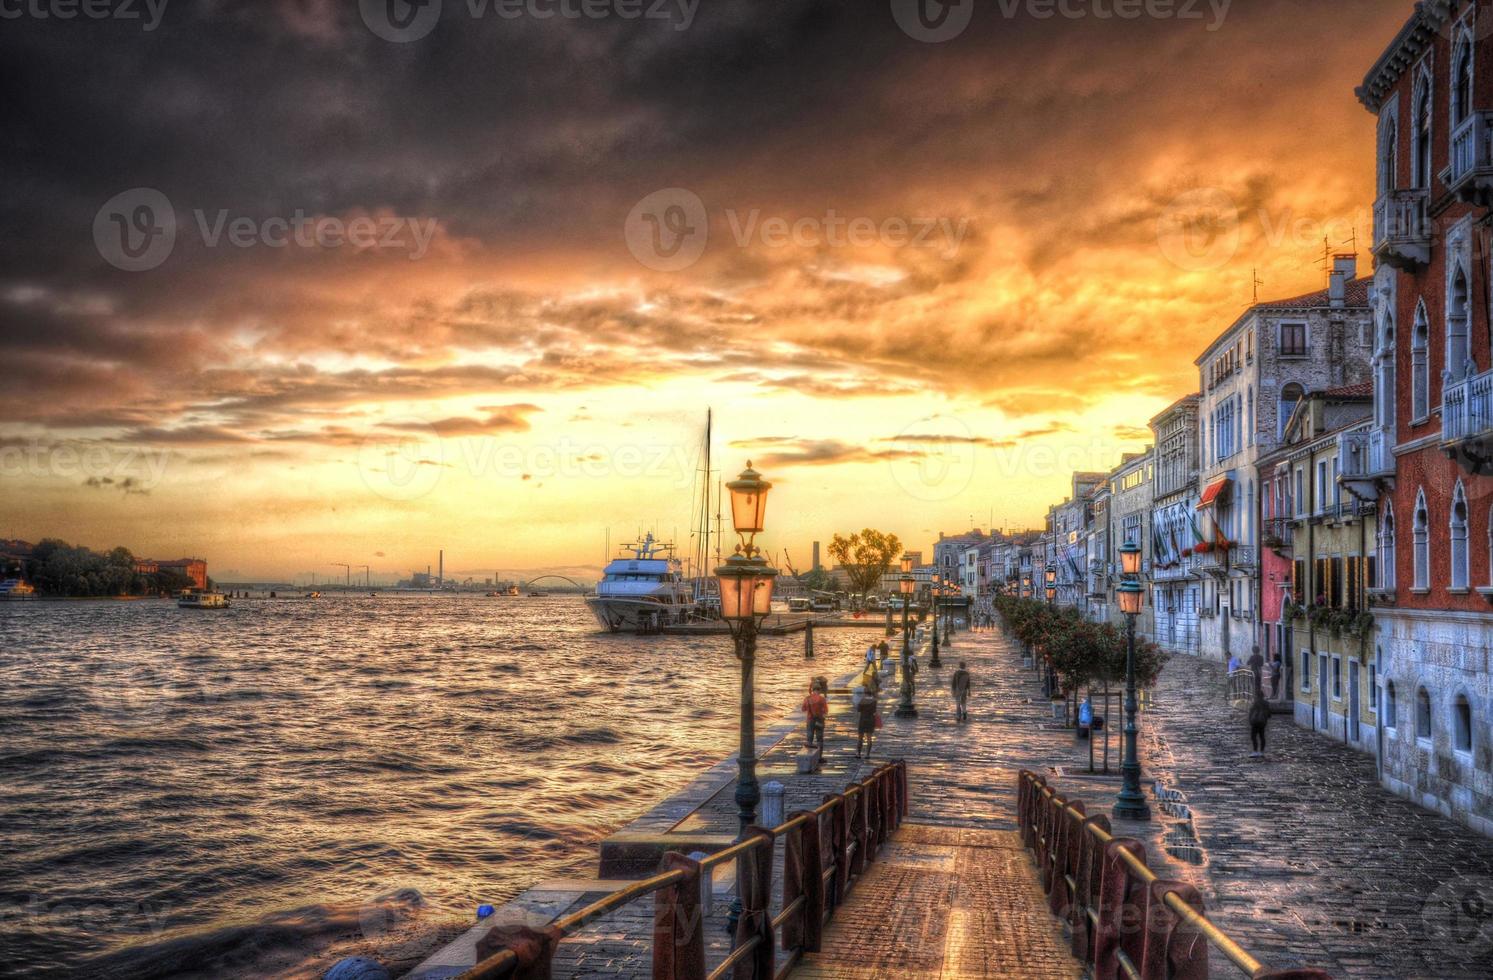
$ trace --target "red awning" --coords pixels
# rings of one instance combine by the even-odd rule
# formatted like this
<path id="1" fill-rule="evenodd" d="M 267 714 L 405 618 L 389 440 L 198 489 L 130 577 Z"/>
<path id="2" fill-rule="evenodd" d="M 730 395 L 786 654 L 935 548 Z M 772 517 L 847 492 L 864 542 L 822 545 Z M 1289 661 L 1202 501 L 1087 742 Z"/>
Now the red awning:
<path id="1" fill-rule="evenodd" d="M 1209 508 L 1217 504 L 1224 504 L 1228 502 L 1233 481 L 1231 477 L 1221 477 L 1209 484 L 1204 491 L 1197 507 L 1199 511 Z"/>

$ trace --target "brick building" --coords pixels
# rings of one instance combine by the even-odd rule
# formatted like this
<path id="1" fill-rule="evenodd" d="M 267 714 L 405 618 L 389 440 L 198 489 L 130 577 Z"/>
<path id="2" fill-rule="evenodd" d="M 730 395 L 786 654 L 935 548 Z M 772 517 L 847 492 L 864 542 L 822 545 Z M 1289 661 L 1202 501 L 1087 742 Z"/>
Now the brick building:
<path id="1" fill-rule="evenodd" d="M 1493 835 L 1493 731 L 1490 727 L 1493 571 L 1493 477 L 1493 352 L 1490 348 L 1489 207 L 1493 181 L 1493 10 L 1466 0 L 1422 2 L 1369 71 L 1357 96 L 1378 119 L 1374 248 L 1378 266 L 1374 279 L 1376 399 L 1367 460 L 1348 480 L 1355 493 L 1377 501 L 1380 563 L 1375 610 L 1383 704 L 1381 774 L 1385 786 L 1482 831 Z"/>
<path id="2" fill-rule="evenodd" d="M 208 587 L 207 567 L 205 559 L 195 558 L 182 558 L 173 560 L 136 559 L 134 571 L 141 574 L 153 574 L 163 570 L 179 572 L 187 577 L 194 587 L 205 591 Z"/>

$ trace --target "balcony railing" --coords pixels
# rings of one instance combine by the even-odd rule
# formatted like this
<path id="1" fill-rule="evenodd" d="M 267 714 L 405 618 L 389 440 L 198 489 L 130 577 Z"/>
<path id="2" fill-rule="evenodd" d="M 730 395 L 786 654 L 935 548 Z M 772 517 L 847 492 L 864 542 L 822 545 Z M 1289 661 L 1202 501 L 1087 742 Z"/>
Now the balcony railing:
<path id="1" fill-rule="evenodd" d="M 1374 204 L 1374 254 L 1386 264 L 1399 269 L 1414 269 L 1429 264 L 1431 243 L 1428 209 L 1429 190 L 1424 188 L 1392 190 L 1380 197 Z"/>
<path id="2" fill-rule="evenodd" d="M 1446 384 L 1443 392 L 1442 433 L 1443 443 L 1452 444 L 1489 435 L 1493 427 L 1493 371 L 1487 371 Z"/>
<path id="3" fill-rule="evenodd" d="M 1266 547 L 1282 554 L 1289 554 L 1292 549 L 1295 525 L 1294 519 L 1277 517 L 1265 519 L 1263 530 L 1263 540 Z"/>
<path id="4" fill-rule="evenodd" d="M 1477 200 L 1493 183 L 1493 130 L 1493 113 L 1475 112 L 1457 126 L 1452 134 L 1451 161 L 1446 173 L 1446 183 L 1449 190 L 1464 200 Z"/>

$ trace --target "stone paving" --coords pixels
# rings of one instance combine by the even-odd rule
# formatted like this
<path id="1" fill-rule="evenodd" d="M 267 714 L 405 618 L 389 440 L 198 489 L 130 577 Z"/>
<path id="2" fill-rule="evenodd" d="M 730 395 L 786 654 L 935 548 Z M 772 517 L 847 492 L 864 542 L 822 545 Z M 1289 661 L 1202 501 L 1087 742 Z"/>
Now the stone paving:
<path id="1" fill-rule="evenodd" d="M 1223 666 L 1179 655 L 1168 665 L 1142 722 L 1146 776 L 1180 794 L 1187 808 L 1167 813 L 1154 799 L 1155 820 L 1143 824 L 1115 823 L 1116 834 L 1142 838 L 1158 875 L 1190 881 L 1202 891 L 1213 919 L 1253 954 L 1270 965 L 1311 964 L 1344 978 L 1493 978 L 1493 842 L 1378 787 L 1372 758 L 1298 727 L 1281 715 L 1270 726 L 1270 751 L 1265 761 L 1250 760 L 1243 715 L 1225 703 Z M 908 759 L 911 795 L 910 824 L 1009 832 L 1015 828 L 1016 776 L 1023 767 L 1043 773 L 1067 795 L 1107 811 L 1119 787 L 1118 773 L 1089 775 L 1087 746 L 1053 719 L 1034 673 L 1021 667 L 1019 652 L 1000 633 L 960 633 L 940 672 L 921 664 L 917 719 L 895 719 L 895 684 L 883 699 L 885 724 L 871 762 L 856 759 L 847 697 L 834 697 L 824 772 L 810 778 L 792 774 L 798 735 L 766 755 L 760 767 L 762 782 L 777 778 L 787 786 L 787 812 L 811 806 L 888 758 Z M 642 901 L 595 924 L 559 947 L 557 977 L 648 976 L 652 905 Z M 887 944 L 890 928 L 884 915 L 862 939 L 869 959 L 859 972 L 826 972 L 820 976 L 980 975 L 944 966 L 940 974 L 897 959 Z M 728 785 L 686 820 L 693 829 L 735 831 L 735 809 Z M 968 661 L 974 679 L 969 723 L 955 722 L 946 682 L 960 658 Z M 725 956 L 729 880 L 719 880 L 707 933 L 711 965 Z M 867 904 L 890 909 L 908 904 L 889 875 L 884 897 L 868 892 Z M 1181 828 L 1197 838 L 1189 852 L 1163 848 Z M 1018 967 L 983 975 L 1054 976 L 1040 961 L 1029 974 Z M 982 959 L 994 962 L 1016 951 L 980 946 Z M 1240 975 L 1215 955 L 1213 976 Z M 1038 948 L 1012 933 L 1013 947 Z"/>

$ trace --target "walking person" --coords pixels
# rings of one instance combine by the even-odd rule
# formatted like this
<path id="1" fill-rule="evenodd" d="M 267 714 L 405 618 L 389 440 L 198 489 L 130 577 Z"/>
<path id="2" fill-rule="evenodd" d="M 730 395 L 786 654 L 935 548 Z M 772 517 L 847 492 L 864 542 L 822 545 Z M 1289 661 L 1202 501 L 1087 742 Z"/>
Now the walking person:
<path id="1" fill-rule="evenodd" d="M 955 700 L 956 708 L 956 720 L 962 722 L 968 720 L 967 703 L 971 685 L 971 678 L 965 661 L 960 661 L 959 665 L 951 678 L 951 691 Z"/>
<path id="2" fill-rule="evenodd" d="M 886 665 L 890 652 L 889 644 L 883 639 L 879 645 L 879 652 L 881 668 L 884 672 Z"/>
<path id="3" fill-rule="evenodd" d="M 807 734 L 806 745 L 811 748 L 817 744 L 822 750 L 824 743 L 825 722 L 828 712 L 828 702 L 816 678 L 811 684 L 808 696 L 804 699 L 802 707 L 807 723 Z"/>
<path id="4" fill-rule="evenodd" d="M 1248 712 L 1248 719 L 1250 730 L 1252 758 L 1263 758 L 1265 754 L 1266 740 L 1266 731 L 1271 715 L 1271 710 L 1269 705 L 1266 701 L 1262 690 L 1257 690 L 1252 704 Z"/>
<path id="5" fill-rule="evenodd" d="M 857 742 L 856 758 L 861 758 L 863 749 L 865 758 L 869 759 L 877 728 L 880 719 L 876 694 L 868 687 L 864 692 L 858 705 Z"/>
<path id="6" fill-rule="evenodd" d="M 1253 693 L 1263 693 L 1263 688 L 1265 660 L 1260 651 L 1259 646 L 1255 644 L 1251 655 L 1247 662 L 1247 667 L 1253 674 L 1252 682 L 1253 686 Z"/>
<path id="7" fill-rule="evenodd" d="M 1279 700 L 1282 681 L 1285 669 L 1282 654 L 1277 650 L 1272 661 L 1271 680 L 1271 700 Z"/>

